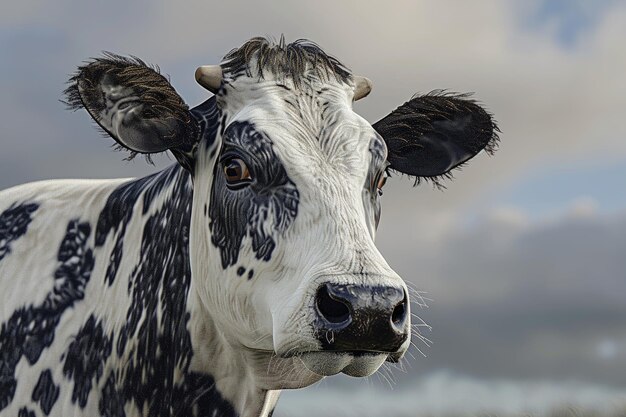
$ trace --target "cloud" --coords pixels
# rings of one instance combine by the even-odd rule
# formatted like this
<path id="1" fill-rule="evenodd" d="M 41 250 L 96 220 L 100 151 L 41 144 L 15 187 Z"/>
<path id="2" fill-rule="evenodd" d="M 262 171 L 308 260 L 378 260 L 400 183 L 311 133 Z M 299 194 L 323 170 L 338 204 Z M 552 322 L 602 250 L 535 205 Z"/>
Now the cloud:
<path id="1" fill-rule="evenodd" d="M 531 219 L 518 209 L 509 207 L 495 209 L 470 225 L 457 224 L 435 240 L 405 239 L 396 237 L 393 241 L 386 240 L 379 245 L 392 266 L 406 279 L 433 299 L 429 309 L 415 311 L 434 328 L 428 336 L 434 343 L 432 348 L 424 350 L 428 358 L 418 358 L 413 365 L 420 372 L 444 368 L 472 375 L 528 378 L 535 377 L 584 380 L 626 387 L 626 350 L 621 336 L 626 325 L 626 306 L 622 297 L 626 292 L 624 249 L 626 245 L 626 211 L 600 216 L 592 199 L 584 198 L 572 202 L 569 208 L 557 216 L 552 214 L 542 219 Z"/>

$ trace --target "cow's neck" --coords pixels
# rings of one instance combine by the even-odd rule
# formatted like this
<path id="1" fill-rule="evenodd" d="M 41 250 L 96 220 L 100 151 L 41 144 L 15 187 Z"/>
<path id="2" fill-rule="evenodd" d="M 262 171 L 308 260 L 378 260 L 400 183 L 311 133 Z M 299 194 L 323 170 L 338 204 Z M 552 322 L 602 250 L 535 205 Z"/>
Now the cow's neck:
<path id="1" fill-rule="evenodd" d="M 168 407 L 173 410 L 175 415 L 195 415 L 194 408 L 205 415 L 255 417 L 269 413 L 275 404 L 278 394 L 259 386 L 246 353 L 234 348 L 225 339 L 203 307 L 193 286 L 189 256 L 189 234 L 193 195 L 191 176 L 181 166 L 175 165 L 154 175 L 124 184 L 111 194 L 99 219 L 96 237 L 96 247 L 112 246 L 111 265 L 105 278 L 111 286 L 120 285 L 128 287 L 132 301 L 126 319 L 117 332 L 116 347 L 120 360 L 118 366 L 106 377 L 119 392 L 125 392 L 139 409 Z M 124 241 L 135 233 L 137 221 L 142 224 L 140 258 L 126 282 L 118 271 L 123 255 Z M 113 395 L 103 401 L 113 401 L 118 398 Z"/>
<path id="2" fill-rule="evenodd" d="M 220 330 L 216 327 L 211 317 L 202 306 L 199 298 L 192 285 L 189 302 L 191 310 L 191 316 L 188 327 L 191 335 L 194 353 L 189 369 L 191 372 L 208 373 L 214 378 L 216 387 L 220 394 L 231 403 L 239 415 L 243 417 L 267 417 L 273 409 L 278 399 L 279 391 L 269 389 L 263 385 L 263 381 L 259 378 L 259 372 L 266 372 L 267 368 L 261 370 L 258 361 L 251 352 L 245 351 L 230 343 Z"/>

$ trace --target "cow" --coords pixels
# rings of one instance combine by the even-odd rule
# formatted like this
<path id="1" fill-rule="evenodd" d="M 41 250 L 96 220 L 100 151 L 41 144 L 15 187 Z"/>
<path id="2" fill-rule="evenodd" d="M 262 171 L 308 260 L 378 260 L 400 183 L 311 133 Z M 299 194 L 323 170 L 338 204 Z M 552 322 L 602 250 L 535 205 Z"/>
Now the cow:
<path id="1" fill-rule="evenodd" d="M 50 416 L 157 417 L 170 416 L 271 416 L 282 389 L 301 388 L 338 373 L 361 377 L 374 373 L 384 362 L 399 362 L 412 341 L 408 287 L 386 262 L 374 244 L 383 186 L 390 172 L 437 183 L 482 150 L 492 153 L 498 144 L 498 127 L 490 114 L 468 96 L 438 91 L 415 96 L 373 125 L 353 111 L 353 102 L 368 95 L 373 85 L 309 40 L 287 42 L 254 38 L 228 53 L 220 64 L 198 67 L 195 77 L 213 95 L 191 110 L 161 73 L 138 58 L 107 53 L 80 66 L 65 91 L 69 108 L 86 110 L 100 128 L 133 156 L 170 151 L 177 163 L 145 178 L 104 180 L 51 180 L 22 185 L 0 192 L 0 416 Z"/>

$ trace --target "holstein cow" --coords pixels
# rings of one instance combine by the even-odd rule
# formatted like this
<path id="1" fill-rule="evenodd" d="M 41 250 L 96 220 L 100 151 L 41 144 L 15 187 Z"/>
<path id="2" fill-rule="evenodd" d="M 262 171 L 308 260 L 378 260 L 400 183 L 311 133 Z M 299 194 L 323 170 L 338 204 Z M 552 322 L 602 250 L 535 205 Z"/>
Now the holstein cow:
<path id="1" fill-rule="evenodd" d="M 56 180 L 28 184 L 0 192 L 0 416 L 270 416 L 281 390 L 306 386 L 339 372 L 358 377 L 373 374 L 384 361 L 398 361 L 410 345 L 410 312 L 406 285 L 375 248 L 374 237 L 380 213 L 380 196 L 388 171 L 435 181 L 483 150 L 494 151 L 498 130 L 489 114 L 466 96 L 438 92 L 415 97 L 372 126 L 353 111 L 352 103 L 368 94 L 372 85 L 307 40 L 286 44 L 255 38 L 227 54 L 220 65 L 199 67 L 195 78 L 215 95 L 191 111 L 164 76 L 138 59 L 107 54 L 79 68 L 66 91 L 70 107 L 83 109 L 123 148 L 146 155 L 169 150 L 179 163 L 156 174 L 135 180 Z"/>

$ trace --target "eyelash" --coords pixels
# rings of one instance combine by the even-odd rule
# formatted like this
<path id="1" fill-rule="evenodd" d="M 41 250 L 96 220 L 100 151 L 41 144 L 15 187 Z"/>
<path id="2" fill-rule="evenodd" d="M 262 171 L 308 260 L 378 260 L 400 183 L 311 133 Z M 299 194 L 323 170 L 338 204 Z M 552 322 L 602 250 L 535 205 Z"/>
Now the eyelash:
<path id="1" fill-rule="evenodd" d="M 382 189 L 386 183 L 388 176 L 387 170 L 383 170 L 376 176 L 372 184 L 372 187 L 373 191 L 377 192 L 379 197 L 383 195 L 383 191 Z"/>

